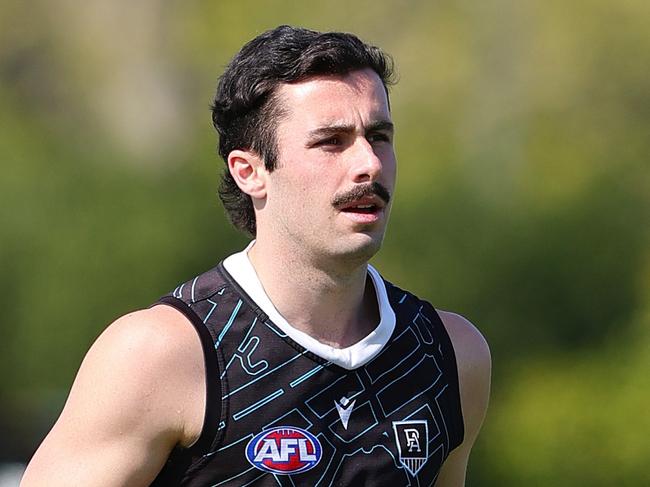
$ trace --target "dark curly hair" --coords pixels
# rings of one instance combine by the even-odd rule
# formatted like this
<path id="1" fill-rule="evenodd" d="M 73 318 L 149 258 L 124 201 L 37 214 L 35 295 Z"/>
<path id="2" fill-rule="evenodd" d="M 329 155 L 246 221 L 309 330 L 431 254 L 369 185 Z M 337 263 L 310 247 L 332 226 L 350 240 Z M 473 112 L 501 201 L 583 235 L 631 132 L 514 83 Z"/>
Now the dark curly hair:
<path id="1" fill-rule="evenodd" d="M 220 78 L 216 94 L 211 107 L 213 124 L 219 135 L 218 151 L 226 164 L 218 193 L 229 218 L 236 227 L 254 236 L 256 232 L 256 222 L 251 198 L 240 190 L 227 167 L 227 159 L 230 152 L 235 149 L 250 150 L 260 156 L 269 172 L 276 168 L 278 152 L 275 136 L 275 128 L 284 111 L 276 95 L 277 87 L 284 83 L 298 82 L 317 75 L 330 74 L 334 75 L 345 74 L 358 69 L 371 68 L 378 74 L 386 90 L 394 81 L 393 60 L 377 47 L 366 44 L 353 34 L 334 32 L 323 33 L 284 25 L 263 33 L 249 42 L 235 55 Z"/>

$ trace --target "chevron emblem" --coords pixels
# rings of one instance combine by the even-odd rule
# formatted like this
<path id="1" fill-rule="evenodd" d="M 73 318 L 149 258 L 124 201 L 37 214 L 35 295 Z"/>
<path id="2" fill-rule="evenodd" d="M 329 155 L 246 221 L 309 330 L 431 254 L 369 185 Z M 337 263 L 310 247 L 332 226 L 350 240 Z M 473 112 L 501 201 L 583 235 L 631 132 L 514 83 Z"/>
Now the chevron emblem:
<path id="1" fill-rule="evenodd" d="M 343 396 L 339 401 L 334 401 L 336 408 L 342 423 L 343 427 L 347 430 L 349 419 L 353 409 L 356 400 L 350 401 L 347 397 Z"/>

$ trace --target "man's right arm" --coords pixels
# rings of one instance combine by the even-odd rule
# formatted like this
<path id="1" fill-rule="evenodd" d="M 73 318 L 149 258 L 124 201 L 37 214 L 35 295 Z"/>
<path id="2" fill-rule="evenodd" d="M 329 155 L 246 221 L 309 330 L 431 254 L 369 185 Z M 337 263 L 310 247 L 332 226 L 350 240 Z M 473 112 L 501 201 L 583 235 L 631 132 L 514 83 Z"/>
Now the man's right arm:
<path id="1" fill-rule="evenodd" d="M 205 373 L 200 341 L 194 329 L 178 311 L 166 306 L 157 306 L 150 309 L 136 312 L 121 318 L 106 329 L 89 350 L 80 368 L 60 417 L 31 460 L 20 487 L 85 485 L 100 486 L 132 486 L 149 485 L 157 475 L 174 445 L 188 446 L 197 439 L 201 431 L 205 406 Z"/>

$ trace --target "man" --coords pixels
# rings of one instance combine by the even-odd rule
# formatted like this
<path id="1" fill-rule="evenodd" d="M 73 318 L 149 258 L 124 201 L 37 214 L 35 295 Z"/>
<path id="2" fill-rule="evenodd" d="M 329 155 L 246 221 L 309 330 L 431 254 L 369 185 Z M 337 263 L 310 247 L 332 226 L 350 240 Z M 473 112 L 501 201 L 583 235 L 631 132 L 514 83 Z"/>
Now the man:
<path id="1" fill-rule="evenodd" d="M 164 485 L 216 486 L 267 485 L 412 485 L 463 486 L 468 456 L 485 414 L 489 393 L 490 359 L 488 347 L 479 332 L 461 316 L 441 311 L 387 282 L 367 262 L 381 246 L 395 186 L 396 164 L 387 87 L 391 81 L 391 61 L 379 50 L 348 34 L 323 33 L 283 26 L 252 39 L 234 58 L 221 78 L 213 107 L 213 122 L 220 136 L 219 149 L 228 167 L 219 194 L 233 223 L 256 238 L 245 250 L 225 259 L 218 267 L 181 285 L 151 308 L 126 315 L 107 328 L 87 354 L 59 420 L 36 453 L 24 476 L 23 485 L 71 486 Z"/>

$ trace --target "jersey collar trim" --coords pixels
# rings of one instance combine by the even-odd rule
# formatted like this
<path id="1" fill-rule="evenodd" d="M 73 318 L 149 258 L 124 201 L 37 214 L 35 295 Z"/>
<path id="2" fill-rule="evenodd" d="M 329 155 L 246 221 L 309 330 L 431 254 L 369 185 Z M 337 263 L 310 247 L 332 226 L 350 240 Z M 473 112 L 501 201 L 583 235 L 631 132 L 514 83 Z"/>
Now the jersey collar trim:
<path id="1" fill-rule="evenodd" d="M 254 245 L 254 240 L 245 249 L 226 258 L 223 262 L 225 269 L 239 285 L 253 300 L 270 319 L 277 326 L 294 341 L 310 352 L 332 363 L 349 370 L 363 366 L 379 354 L 390 338 L 395 328 L 395 314 L 389 302 L 384 281 L 376 269 L 368 264 L 368 272 L 372 280 L 377 297 L 380 316 L 380 321 L 376 328 L 360 341 L 346 348 L 337 348 L 321 343 L 316 339 L 292 326 L 277 310 L 266 293 L 248 256 L 248 250 Z"/>

